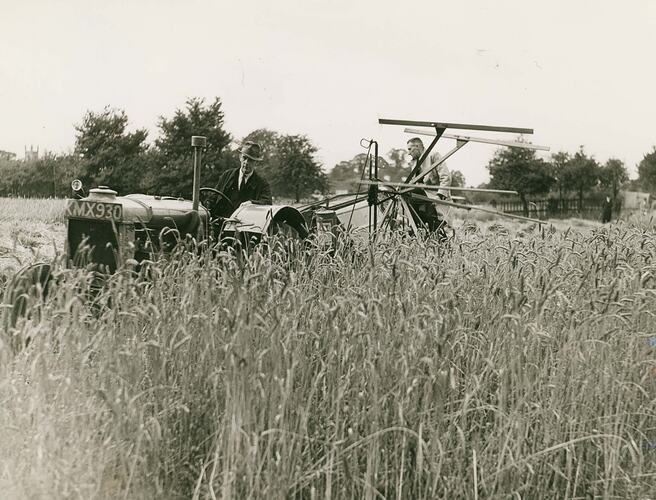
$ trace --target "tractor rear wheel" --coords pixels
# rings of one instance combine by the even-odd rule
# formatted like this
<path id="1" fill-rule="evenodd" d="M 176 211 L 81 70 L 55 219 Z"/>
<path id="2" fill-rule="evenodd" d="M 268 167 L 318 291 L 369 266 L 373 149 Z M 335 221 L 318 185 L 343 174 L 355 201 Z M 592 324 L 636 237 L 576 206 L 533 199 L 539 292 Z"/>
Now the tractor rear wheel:
<path id="1" fill-rule="evenodd" d="M 29 342 L 30 338 L 19 339 L 14 335 L 16 326 L 21 318 L 28 318 L 40 313 L 39 309 L 47 295 L 51 279 L 51 265 L 47 263 L 37 263 L 25 267 L 18 271 L 8 282 L 3 294 L 2 307 L 2 330 L 6 336 L 6 341 L 13 351 L 17 351 L 25 347 Z"/>

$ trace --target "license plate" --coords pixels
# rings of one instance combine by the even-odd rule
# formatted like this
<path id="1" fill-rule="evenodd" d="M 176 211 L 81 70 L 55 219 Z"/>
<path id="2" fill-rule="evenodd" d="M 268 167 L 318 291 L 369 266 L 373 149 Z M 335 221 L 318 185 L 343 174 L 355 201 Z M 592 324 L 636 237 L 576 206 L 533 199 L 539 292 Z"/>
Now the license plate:
<path id="1" fill-rule="evenodd" d="M 123 212 L 121 204 L 84 200 L 68 200 L 66 213 L 68 217 L 90 219 L 96 219 L 113 221 L 118 222 L 122 221 Z"/>

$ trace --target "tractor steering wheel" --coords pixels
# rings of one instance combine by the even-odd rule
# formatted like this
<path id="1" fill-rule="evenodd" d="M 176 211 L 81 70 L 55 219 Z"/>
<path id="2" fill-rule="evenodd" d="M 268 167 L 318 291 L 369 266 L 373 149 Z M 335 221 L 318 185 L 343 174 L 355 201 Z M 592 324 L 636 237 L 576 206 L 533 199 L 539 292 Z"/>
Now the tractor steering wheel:
<path id="1" fill-rule="evenodd" d="M 228 203 L 230 209 L 234 211 L 235 208 L 232 202 L 225 193 L 217 189 L 209 187 L 199 187 L 199 194 L 202 195 L 205 193 L 211 193 L 217 195 L 220 199 Z"/>
<path id="2" fill-rule="evenodd" d="M 212 204 L 206 199 L 207 203 L 202 202 L 209 212 L 210 220 L 209 221 L 212 233 L 220 233 L 222 228 L 224 219 L 234 212 L 235 206 L 225 193 L 217 189 L 209 187 L 201 187 L 199 190 L 200 197 L 207 197 L 208 192 L 218 198 Z"/>

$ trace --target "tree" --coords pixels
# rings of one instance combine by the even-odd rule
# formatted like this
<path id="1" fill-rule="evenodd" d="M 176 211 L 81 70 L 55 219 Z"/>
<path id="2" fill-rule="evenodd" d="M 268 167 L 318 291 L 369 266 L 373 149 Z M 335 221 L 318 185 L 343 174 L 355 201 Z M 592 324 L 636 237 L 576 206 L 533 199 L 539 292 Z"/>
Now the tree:
<path id="1" fill-rule="evenodd" d="M 258 143 L 262 148 L 263 163 L 258 167 L 258 172 L 270 182 L 273 195 L 293 198 L 297 202 L 302 198 L 316 191 L 324 193 L 328 188 L 328 179 L 321 166 L 314 158 L 317 149 L 305 135 L 285 135 L 264 128 L 255 130 L 243 138 L 242 142 L 249 141 Z"/>
<path id="2" fill-rule="evenodd" d="M 361 179 L 368 179 L 369 165 L 369 158 L 366 153 L 359 153 L 350 160 L 341 162 L 335 165 L 328 176 L 328 180 L 332 191 L 342 191 L 357 192 Z M 378 178 L 385 181 L 397 182 L 402 181 L 383 157 L 378 157 Z M 361 187 L 359 191 L 364 191 Z"/>
<path id="3" fill-rule="evenodd" d="M 0 156 L 0 196 L 7 196 L 12 194 L 12 177 L 17 167 L 18 162 L 15 158 L 15 155 L 11 156 L 8 155 L 4 157 Z"/>
<path id="4" fill-rule="evenodd" d="M 332 190 L 341 190 L 356 191 L 361 179 L 368 178 L 368 158 L 366 153 L 359 153 L 350 160 L 341 162 L 334 166 L 328 177 L 330 185 Z M 403 149 L 397 149 L 393 148 L 384 156 L 378 156 L 378 179 L 389 182 L 404 182 L 410 171 L 406 156 L 406 151 Z M 373 161 L 373 154 L 371 158 Z"/>
<path id="5" fill-rule="evenodd" d="M 588 157 L 581 146 L 579 150 L 565 163 L 563 174 L 565 184 L 573 188 L 578 194 L 578 202 L 579 210 L 582 210 L 584 192 L 591 190 L 597 183 L 601 176 L 601 170 L 597 162 L 592 157 Z"/>
<path id="6" fill-rule="evenodd" d="M 147 149 L 146 142 L 147 132 L 144 128 L 132 133 L 126 132 L 128 121 L 126 113 L 122 110 L 106 107 L 100 112 L 86 111 L 81 124 L 75 126 L 76 136 L 75 152 L 83 158 L 84 173 L 83 178 L 96 185 L 105 184 L 119 191 L 129 191 L 139 187 L 143 173 L 135 164 L 140 155 Z"/>
<path id="7" fill-rule="evenodd" d="M 30 188 L 29 196 L 44 196 L 63 197 L 70 196 L 71 192 L 70 184 L 73 179 L 82 177 L 85 172 L 85 167 L 84 160 L 77 155 L 73 154 L 55 154 L 47 151 L 41 158 L 34 162 L 34 169 L 38 172 L 39 184 L 33 184 Z"/>
<path id="8" fill-rule="evenodd" d="M 628 172 L 624 164 L 620 159 L 611 158 L 600 168 L 600 178 L 602 186 L 606 188 L 610 193 L 613 205 L 615 205 L 619 192 L 622 187 L 629 179 Z"/>
<path id="9" fill-rule="evenodd" d="M 328 176 L 329 183 L 331 191 L 345 191 L 354 192 L 357 188 L 359 182 L 364 168 L 367 156 L 365 153 L 360 153 L 353 158 L 347 161 L 342 161 L 333 167 Z"/>
<path id="10" fill-rule="evenodd" d="M 12 161 L 16 159 L 16 155 L 15 153 L 2 150 L 0 150 L 0 163 L 3 162 L 8 161 Z"/>
<path id="11" fill-rule="evenodd" d="M 465 183 L 466 185 L 464 174 L 458 170 L 453 170 L 451 173 L 451 186 L 456 187 L 465 187 Z"/>
<path id="12" fill-rule="evenodd" d="M 381 161 L 379 158 L 379 178 L 392 182 L 404 182 L 411 170 L 406 149 L 394 148 L 387 152 L 385 157 L 387 160 Z"/>
<path id="13" fill-rule="evenodd" d="M 638 165 L 638 181 L 642 188 L 656 195 L 656 145 L 651 152 L 645 154 L 643 158 Z"/>
<path id="14" fill-rule="evenodd" d="M 326 192 L 328 184 L 326 175 L 322 170 L 321 165 L 315 160 L 314 156 L 317 150 L 307 137 L 303 135 L 283 135 L 277 142 L 277 147 L 273 157 L 271 181 L 272 190 L 279 195 L 293 197 L 298 203 L 302 197 L 307 196 L 315 191 Z"/>
<path id="15" fill-rule="evenodd" d="M 505 148 L 497 150 L 487 166 L 490 174 L 490 180 L 489 187 L 497 189 L 510 189 L 518 191 L 523 207 L 524 213 L 527 217 L 529 213 L 528 202 L 526 196 L 547 193 L 554 182 L 554 178 L 550 174 L 546 164 L 542 159 L 537 158 L 534 150 L 519 148 Z"/>
<path id="16" fill-rule="evenodd" d="M 550 163 L 551 171 L 558 189 L 559 196 L 558 203 L 558 209 L 562 214 L 563 204 L 563 193 L 566 189 L 566 182 L 567 178 L 566 171 L 567 165 L 570 160 L 570 156 L 567 152 L 562 151 L 552 154 Z"/>
<path id="17" fill-rule="evenodd" d="M 214 186 L 220 174 L 227 169 L 238 166 L 237 156 L 228 146 L 231 140 L 230 134 L 224 130 L 224 118 L 221 101 L 217 96 L 211 104 L 206 104 L 203 98 L 191 98 L 187 100 L 185 109 L 177 109 L 172 118 L 160 117 L 158 125 L 161 134 L 155 142 L 157 155 L 148 161 L 150 169 L 147 187 L 151 190 L 174 195 L 190 197 L 193 186 L 193 149 L 191 145 L 191 137 L 195 135 L 206 136 L 207 145 L 203 152 L 202 161 L 201 185 Z"/>

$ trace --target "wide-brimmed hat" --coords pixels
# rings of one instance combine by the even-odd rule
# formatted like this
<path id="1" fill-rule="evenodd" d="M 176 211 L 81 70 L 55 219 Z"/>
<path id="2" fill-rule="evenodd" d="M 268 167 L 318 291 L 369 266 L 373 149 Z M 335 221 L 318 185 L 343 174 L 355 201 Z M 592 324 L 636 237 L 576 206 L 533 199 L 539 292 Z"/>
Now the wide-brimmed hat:
<path id="1" fill-rule="evenodd" d="M 245 141 L 241 146 L 239 150 L 240 153 L 254 161 L 263 161 L 262 153 L 261 150 L 261 146 L 257 143 L 249 141 Z"/>

